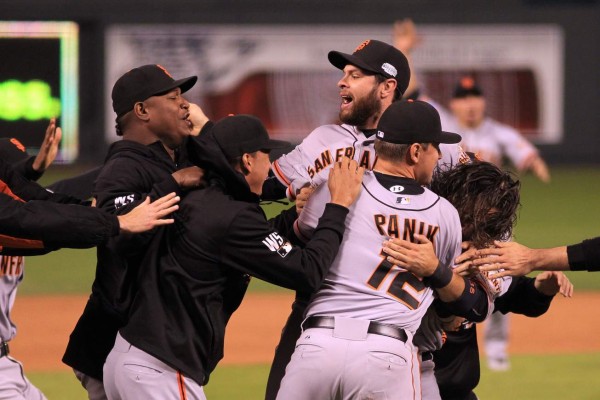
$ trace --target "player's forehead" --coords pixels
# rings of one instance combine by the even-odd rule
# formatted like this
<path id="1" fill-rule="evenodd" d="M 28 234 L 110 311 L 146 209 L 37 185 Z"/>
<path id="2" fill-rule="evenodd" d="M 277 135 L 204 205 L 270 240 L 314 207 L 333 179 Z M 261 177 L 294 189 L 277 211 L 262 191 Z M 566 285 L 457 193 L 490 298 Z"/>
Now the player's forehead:
<path id="1" fill-rule="evenodd" d="M 347 64 L 343 69 L 344 74 L 359 74 L 365 76 L 373 75 L 373 74 L 364 70 L 357 66 L 351 64 Z"/>

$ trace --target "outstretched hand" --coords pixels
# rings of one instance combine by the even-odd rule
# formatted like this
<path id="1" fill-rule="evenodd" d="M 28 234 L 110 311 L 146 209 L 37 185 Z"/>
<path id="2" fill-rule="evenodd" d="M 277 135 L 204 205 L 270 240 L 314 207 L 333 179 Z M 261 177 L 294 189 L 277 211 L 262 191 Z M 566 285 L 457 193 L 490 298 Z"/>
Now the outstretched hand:
<path id="1" fill-rule="evenodd" d="M 412 20 L 408 18 L 400 20 L 394 22 L 393 31 L 393 45 L 405 54 L 410 53 L 419 43 L 421 39 L 417 34 L 416 26 Z"/>
<path id="2" fill-rule="evenodd" d="M 525 276 L 533 270 L 532 255 L 532 250 L 529 248 L 516 242 L 508 242 L 494 241 L 494 247 L 479 250 L 475 253 L 477 258 L 473 258 L 473 265 L 478 266 L 481 271 L 487 271 L 504 270 L 489 276 L 492 279 L 507 276 Z"/>
<path id="3" fill-rule="evenodd" d="M 574 288 L 573 285 L 565 274 L 561 272 L 549 271 L 540 273 L 536 276 L 534 284 L 535 288 L 540 292 L 548 296 L 552 296 L 558 293 L 568 298 L 572 297 Z"/>
<path id="4" fill-rule="evenodd" d="M 62 131 L 61 128 L 56 126 L 56 118 L 51 118 L 45 134 L 44 139 L 40 147 L 40 149 L 32 165 L 32 167 L 36 172 L 43 173 L 52 163 L 55 160 L 62 135 Z"/>
<path id="5" fill-rule="evenodd" d="M 141 233 L 162 225 L 172 224 L 175 219 L 162 219 L 166 216 L 177 210 L 179 208 L 177 204 L 181 199 L 175 193 L 171 193 L 160 198 L 151 203 L 149 196 L 141 204 L 137 206 L 127 214 L 118 216 L 121 231 L 127 233 Z"/>

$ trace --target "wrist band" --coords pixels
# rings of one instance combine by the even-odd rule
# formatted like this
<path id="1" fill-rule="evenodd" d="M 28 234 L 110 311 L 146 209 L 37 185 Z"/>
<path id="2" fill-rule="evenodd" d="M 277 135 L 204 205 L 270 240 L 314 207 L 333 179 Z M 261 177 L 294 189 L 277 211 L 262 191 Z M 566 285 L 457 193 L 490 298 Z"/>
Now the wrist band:
<path id="1" fill-rule="evenodd" d="M 453 274 L 452 270 L 448 267 L 444 267 L 440 262 L 431 276 L 426 278 L 430 286 L 435 289 L 442 288 L 446 286 L 451 282 Z"/>

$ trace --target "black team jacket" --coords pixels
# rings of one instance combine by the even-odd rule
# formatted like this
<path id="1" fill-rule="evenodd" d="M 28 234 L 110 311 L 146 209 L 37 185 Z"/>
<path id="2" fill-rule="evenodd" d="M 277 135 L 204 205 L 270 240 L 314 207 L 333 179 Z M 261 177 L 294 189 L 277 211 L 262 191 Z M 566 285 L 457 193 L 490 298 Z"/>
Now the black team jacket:
<path id="1" fill-rule="evenodd" d="M 88 206 L 80 200 L 69 196 L 53 193 L 30 181 L 14 170 L 12 166 L 0 159 L 0 248 L 3 254 L 21 255 L 32 254 L 42 254 L 63 247 L 84 248 L 96 246 L 109 238 L 119 234 L 119 223 L 117 217 Z"/>
<path id="2" fill-rule="evenodd" d="M 97 263 L 95 279 L 92 286 L 92 292 L 84 310 L 71 335 L 62 361 L 77 370 L 102 381 L 102 367 L 108 354 L 112 348 L 118 330 L 126 320 L 131 299 L 135 290 L 140 258 L 154 235 L 163 228 L 159 227 L 139 235 L 122 235 L 97 247 Z M 112 144 L 94 186 L 94 195 L 97 199 L 97 207 L 113 214 L 123 214 L 138 205 L 148 196 L 153 200 L 172 192 L 182 194 L 179 186 L 171 174 L 180 168 L 190 165 L 185 156 L 179 157 L 174 161 L 159 141 L 148 145 L 126 140 L 122 140 Z"/>
<path id="3" fill-rule="evenodd" d="M 336 255 L 343 236 L 345 218 L 349 209 L 333 204 L 328 204 L 312 239 L 304 249 L 291 245 L 286 238 L 296 214 L 293 208 L 268 222 L 259 204 L 259 197 L 251 193 L 243 175 L 230 168 L 219 147 L 204 134 L 205 143 L 195 153 L 209 170 L 214 171 L 209 188 L 189 192 L 181 202 L 177 221 L 155 237 L 143 261 L 144 273 L 139 275 L 139 289 L 136 294 L 127 325 L 120 329 L 121 335 L 132 344 L 181 372 L 201 385 L 206 384 L 212 371 L 222 357 L 226 323 L 232 312 L 224 295 L 227 289 L 228 276 L 233 272 L 248 274 L 290 289 L 312 292 L 319 287 Z"/>

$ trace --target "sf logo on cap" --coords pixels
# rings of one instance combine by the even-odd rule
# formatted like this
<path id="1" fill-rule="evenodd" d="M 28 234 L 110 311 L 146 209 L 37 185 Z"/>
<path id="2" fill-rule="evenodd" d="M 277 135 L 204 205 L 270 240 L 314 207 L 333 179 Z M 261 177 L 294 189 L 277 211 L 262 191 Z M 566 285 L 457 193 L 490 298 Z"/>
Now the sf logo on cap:
<path id="1" fill-rule="evenodd" d="M 384 138 L 384 133 L 383 131 L 379 131 L 378 129 L 376 136 L 379 138 Z"/>
<path id="2" fill-rule="evenodd" d="M 167 75 L 171 78 L 173 78 L 169 72 L 162 66 L 158 64 L 155 65 L 162 70 Z"/>
<path id="3" fill-rule="evenodd" d="M 354 51 L 354 53 L 355 53 L 361 50 L 365 47 L 370 43 L 370 40 L 366 40 L 358 46 L 357 47 Z"/>

